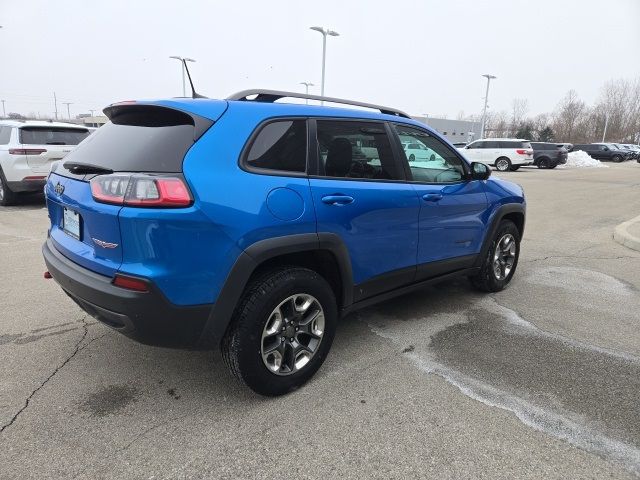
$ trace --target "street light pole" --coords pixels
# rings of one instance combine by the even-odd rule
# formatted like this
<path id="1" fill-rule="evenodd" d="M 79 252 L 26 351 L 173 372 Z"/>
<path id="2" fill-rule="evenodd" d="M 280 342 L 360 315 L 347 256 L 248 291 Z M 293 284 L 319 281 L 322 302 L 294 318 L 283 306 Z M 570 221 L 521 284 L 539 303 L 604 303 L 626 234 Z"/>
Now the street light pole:
<path id="1" fill-rule="evenodd" d="M 70 105 L 73 103 L 71 102 L 61 102 L 67 106 L 68 115 L 68 119 L 71 120 L 70 111 Z"/>
<path id="2" fill-rule="evenodd" d="M 490 83 L 491 79 L 495 79 L 498 77 L 488 74 L 484 74 L 483 77 L 487 78 L 487 82 L 483 112 L 482 118 L 481 125 L 480 139 L 484 138 L 486 117 L 488 102 L 488 98 Z"/>
<path id="3" fill-rule="evenodd" d="M 307 96 L 309 93 L 309 88 L 310 86 L 314 86 L 314 84 L 310 82 L 300 82 L 300 84 L 305 85 L 305 92 Z M 305 103 L 308 104 L 308 99 L 307 100 L 306 98 Z"/>
<path id="4" fill-rule="evenodd" d="M 334 36 L 339 36 L 339 33 L 322 27 L 314 26 L 309 29 L 317 31 L 323 35 L 323 42 L 322 65 L 321 92 L 321 96 L 324 96 L 325 88 L 325 80 L 326 58 L 326 43 L 327 35 Z M 321 102 L 322 105 L 325 102 Z"/>
<path id="5" fill-rule="evenodd" d="M 170 56 L 169 58 L 178 60 L 181 64 L 182 80 L 182 87 L 183 97 L 186 97 L 186 75 L 184 63 L 183 61 L 190 62 L 195 62 L 195 60 L 190 58 L 178 56 Z"/>
<path id="6" fill-rule="evenodd" d="M 605 118 L 605 122 L 603 134 L 602 141 L 602 143 L 605 143 L 606 132 L 607 130 L 609 117 L 609 113 L 607 112 L 606 111 Z"/>

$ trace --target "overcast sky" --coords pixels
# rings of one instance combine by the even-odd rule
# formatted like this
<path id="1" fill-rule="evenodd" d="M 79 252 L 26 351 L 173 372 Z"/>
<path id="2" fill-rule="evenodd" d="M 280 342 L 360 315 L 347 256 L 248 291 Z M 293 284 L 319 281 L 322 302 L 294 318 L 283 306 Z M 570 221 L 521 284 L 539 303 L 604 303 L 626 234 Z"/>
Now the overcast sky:
<path id="1" fill-rule="evenodd" d="M 640 0 L 401 0 L 325 0 L 319 1 L 285 0 L 252 1 L 158 0 L 0 0 L 0 99 L 5 99 L 7 112 L 53 114 L 53 91 L 57 93 L 60 111 L 66 116 L 66 107 L 60 102 L 71 102 L 71 116 L 120 100 L 180 96 L 182 90 L 179 64 L 168 55 L 184 55 L 198 60 L 191 67 L 198 92 L 217 99 L 248 87 L 303 91 L 302 81 L 313 81 L 312 93 L 318 93 L 321 76 L 321 34 L 308 29 L 314 25 L 326 26 L 341 34 L 328 39 L 326 94 L 397 107 L 413 114 L 447 115 L 454 119 L 461 110 L 467 115 L 481 112 L 485 85 L 482 73 L 497 75 L 490 92 L 490 110 L 509 110 L 513 98 L 528 98 L 530 114 L 551 111 L 568 89 L 575 89 L 587 103 L 595 100 L 603 83 L 613 78 L 634 78 L 640 76 Z"/>

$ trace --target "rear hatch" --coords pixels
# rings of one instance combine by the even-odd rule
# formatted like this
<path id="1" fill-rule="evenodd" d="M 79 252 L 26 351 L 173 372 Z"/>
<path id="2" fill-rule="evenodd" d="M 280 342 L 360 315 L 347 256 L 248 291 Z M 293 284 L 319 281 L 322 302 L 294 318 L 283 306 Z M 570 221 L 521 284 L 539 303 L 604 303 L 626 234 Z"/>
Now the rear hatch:
<path id="1" fill-rule="evenodd" d="M 19 129 L 19 141 L 27 158 L 27 165 L 36 173 L 48 173 L 50 169 L 50 164 L 54 161 L 63 159 L 69 153 L 83 140 L 90 135 L 89 129 L 78 127 L 50 126 L 24 126 Z"/>
<path id="2" fill-rule="evenodd" d="M 190 196 L 182 177 L 182 163 L 187 152 L 199 137 L 213 124 L 213 120 L 163 106 L 143 104 L 127 104 L 108 107 L 105 112 L 111 121 L 90 136 L 62 161 L 55 164 L 46 184 L 47 205 L 51 222 L 50 236 L 56 248 L 69 259 L 86 268 L 103 275 L 112 276 L 122 264 L 121 234 L 118 214 L 125 205 L 153 208 L 175 208 L 183 205 L 176 196 Z M 165 204 L 157 199 L 167 195 L 175 200 Z M 219 117 L 225 109 L 220 106 Z"/>

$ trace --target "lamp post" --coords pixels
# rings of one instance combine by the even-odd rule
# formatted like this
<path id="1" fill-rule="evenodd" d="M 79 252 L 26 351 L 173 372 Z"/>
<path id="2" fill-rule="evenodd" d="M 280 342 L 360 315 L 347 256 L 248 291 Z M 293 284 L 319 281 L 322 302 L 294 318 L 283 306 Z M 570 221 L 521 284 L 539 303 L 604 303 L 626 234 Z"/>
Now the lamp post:
<path id="1" fill-rule="evenodd" d="M 484 74 L 483 77 L 487 78 L 487 84 L 486 89 L 484 106 L 483 111 L 481 125 L 480 139 L 484 138 L 486 115 L 488 103 L 488 98 L 490 83 L 491 79 L 495 79 L 498 77 L 488 74 Z"/>
<path id="2" fill-rule="evenodd" d="M 309 29 L 317 31 L 323 35 L 323 42 L 322 65 L 321 92 L 321 96 L 324 96 L 325 88 L 325 78 L 326 56 L 326 43 L 327 35 L 334 36 L 339 36 L 339 33 L 322 27 L 314 26 Z"/>
<path id="3" fill-rule="evenodd" d="M 74 103 L 72 102 L 62 102 L 63 104 L 67 106 L 68 115 L 68 119 L 71 120 L 70 111 L 70 105 Z"/>
<path id="4" fill-rule="evenodd" d="M 305 94 L 308 95 L 309 93 L 309 87 L 311 86 L 315 86 L 313 83 L 309 82 L 300 82 L 300 84 L 305 85 Z M 307 100 L 306 98 L 305 103 L 308 104 L 308 99 Z"/>
<path id="5" fill-rule="evenodd" d="M 183 97 L 186 97 L 186 80 L 185 76 L 186 74 L 183 61 L 190 62 L 195 62 L 195 60 L 190 58 L 177 56 L 171 56 L 168 58 L 175 59 L 179 61 L 180 61 L 182 74 L 182 89 Z"/>
<path id="6" fill-rule="evenodd" d="M 608 125 L 609 118 L 609 114 L 607 111 L 605 114 L 605 121 L 603 135 L 602 139 L 602 143 L 605 143 L 606 133 Z"/>

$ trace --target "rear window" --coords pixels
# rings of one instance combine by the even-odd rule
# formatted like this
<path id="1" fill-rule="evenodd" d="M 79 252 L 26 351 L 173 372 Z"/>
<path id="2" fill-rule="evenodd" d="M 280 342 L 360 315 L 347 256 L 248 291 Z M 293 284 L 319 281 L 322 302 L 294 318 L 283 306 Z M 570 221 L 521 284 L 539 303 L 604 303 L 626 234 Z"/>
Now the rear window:
<path id="1" fill-rule="evenodd" d="M 539 150 L 555 150 L 562 147 L 562 145 L 558 145 L 546 143 L 531 143 L 531 145 L 534 149 Z"/>
<path id="2" fill-rule="evenodd" d="M 77 145 L 89 135 L 89 131 L 85 129 L 58 127 L 20 127 L 20 143 L 30 145 Z"/>
<path id="3" fill-rule="evenodd" d="M 65 157 L 65 161 L 85 163 L 117 171 L 146 172 L 181 172 L 184 156 L 197 138 L 212 122 L 199 117 L 195 119 L 188 114 L 164 107 L 152 106 L 127 106 L 125 107 L 110 107 L 110 121 L 88 137 L 87 140 Z M 198 128 L 193 124 L 198 122 Z"/>

